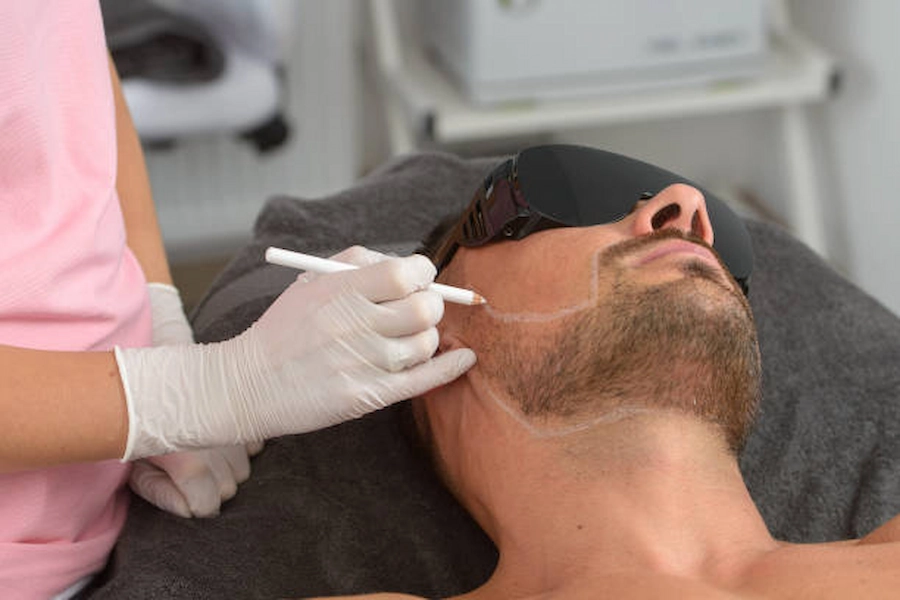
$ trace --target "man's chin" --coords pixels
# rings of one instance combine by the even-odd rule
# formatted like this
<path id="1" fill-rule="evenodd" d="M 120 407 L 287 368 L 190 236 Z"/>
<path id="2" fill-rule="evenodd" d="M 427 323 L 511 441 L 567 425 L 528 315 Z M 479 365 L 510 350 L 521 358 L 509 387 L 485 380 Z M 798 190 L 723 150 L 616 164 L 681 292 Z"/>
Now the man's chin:
<path id="1" fill-rule="evenodd" d="M 752 310 L 745 296 L 735 281 L 727 274 L 704 261 L 688 261 L 681 265 L 679 274 L 669 280 L 649 287 L 657 294 L 668 297 L 669 302 L 681 297 L 688 304 L 707 314 L 719 310 L 740 307 L 742 314 L 752 321 Z"/>

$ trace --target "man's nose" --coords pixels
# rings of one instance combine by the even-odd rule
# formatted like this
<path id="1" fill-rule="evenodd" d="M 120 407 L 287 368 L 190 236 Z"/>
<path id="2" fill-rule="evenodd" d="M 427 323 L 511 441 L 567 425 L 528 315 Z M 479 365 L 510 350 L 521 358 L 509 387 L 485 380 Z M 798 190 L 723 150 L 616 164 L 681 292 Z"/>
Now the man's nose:
<path id="1" fill-rule="evenodd" d="M 638 207 L 634 212 L 633 228 L 636 236 L 644 235 L 665 229 L 673 228 L 700 238 L 712 246 L 714 235 L 703 194 L 697 188 L 684 184 L 674 184 L 667 187 Z"/>

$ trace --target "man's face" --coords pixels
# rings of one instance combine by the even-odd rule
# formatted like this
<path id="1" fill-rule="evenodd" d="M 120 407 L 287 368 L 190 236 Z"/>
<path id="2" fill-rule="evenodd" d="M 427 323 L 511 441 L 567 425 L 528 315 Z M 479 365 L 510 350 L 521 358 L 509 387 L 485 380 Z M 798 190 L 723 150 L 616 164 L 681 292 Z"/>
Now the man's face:
<path id="1" fill-rule="evenodd" d="M 751 312 L 743 294 L 710 248 L 713 234 L 702 197 L 696 189 L 677 184 L 638 204 L 632 214 L 617 223 L 581 228 L 561 228 L 540 232 L 515 242 L 501 242 L 474 249 L 461 248 L 440 278 L 444 282 L 473 289 L 488 299 L 488 308 L 447 306 L 441 326 L 443 348 L 473 347 L 480 361 L 464 379 L 444 389 L 450 394 L 455 386 L 473 386 L 482 398 L 492 398 L 514 413 L 537 434 L 558 435 L 622 413 L 660 409 L 686 411 L 721 426 L 731 448 L 741 447 L 755 412 L 759 383 L 759 357 Z M 428 403 L 428 411 L 445 413 L 460 409 L 447 400 Z"/>

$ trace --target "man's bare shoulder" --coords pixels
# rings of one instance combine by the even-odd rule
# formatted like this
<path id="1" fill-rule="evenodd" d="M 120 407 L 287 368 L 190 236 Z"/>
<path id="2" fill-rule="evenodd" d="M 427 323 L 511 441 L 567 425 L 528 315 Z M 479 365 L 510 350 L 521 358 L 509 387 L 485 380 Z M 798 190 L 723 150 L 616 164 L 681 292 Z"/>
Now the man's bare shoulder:
<path id="1" fill-rule="evenodd" d="M 859 544 L 871 544 L 894 543 L 900 542 L 900 515 L 894 517 L 861 539 Z"/>
<path id="2" fill-rule="evenodd" d="M 897 598 L 896 590 L 900 588 L 900 572 L 896 569 L 900 561 L 900 544 L 887 540 L 879 542 L 865 539 L 815 544 L 787 544 L 758 561 L 745 573 L 738 591 L 749 597 L 784 598 L 815 598 L 824 600 L 834 598 Z"/>

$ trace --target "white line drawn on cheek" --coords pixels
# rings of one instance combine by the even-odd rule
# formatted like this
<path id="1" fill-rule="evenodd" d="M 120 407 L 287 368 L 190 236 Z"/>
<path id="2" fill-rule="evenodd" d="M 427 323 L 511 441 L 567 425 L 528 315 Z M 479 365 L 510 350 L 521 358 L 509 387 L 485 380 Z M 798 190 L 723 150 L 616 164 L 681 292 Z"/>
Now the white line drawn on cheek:
<path id="1" fill-rule="evenodd" d="M 599 415 L 595 415 L 582 422 L 570 423 L 557 427 L 550 425 L 542 426 L 522 413 L 514 404 L 514 399 L 508 399 L 496 390 L 492 382 L 486 377 L 479 377 L 480 386 L 487 397 L 533 437 L 541 439 L 556 438 L 574 434 L 598 425 L 619 421 L 635 415 L 651 412 L 650 408 L 636 405 L 628 406 L 618 406 Z M 583 301 L 549 312 L 519 312 L 497 310 L 490 303 L 481 308 L 489 318 L 502 323 L 545 323 L 564 318 L 595 307 L 599 296 L 599 264 L 602 251 L 598 251 L 593 257 L 590 279 L 589 296 Z"/>
<path id="2" fill-rule="evenodd" d="M 524 322 L 537 323 L 554 321 L 588 309 L 595 305 L 598 297 L 599 275 L 599 256 L 602 251 L 597 251 L 593 257 L 590 278 L 589 295 L 584 301 L 549 312 L 537 312 L 533 311 L 519 312 L 501 310 L 494 307 L 489 303 L 481 308 L 487 316 L 501 322 Z"/>

